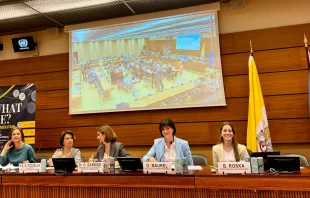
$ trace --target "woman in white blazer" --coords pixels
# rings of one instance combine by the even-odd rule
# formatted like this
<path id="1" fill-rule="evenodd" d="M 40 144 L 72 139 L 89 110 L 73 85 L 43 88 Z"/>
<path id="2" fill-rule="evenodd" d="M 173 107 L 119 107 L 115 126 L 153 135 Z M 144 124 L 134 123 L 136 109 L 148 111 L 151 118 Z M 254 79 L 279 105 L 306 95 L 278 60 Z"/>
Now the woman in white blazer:
<path id="1" fill-rule="evenodd" d="M 157 161 L 162 162 L 166 162 L 171 161 L 173 166 L 176 158 L 181 158 L 186 157 L 188 165 L 192 166 L 193 165 L 193 160 L 191 154 L 191 153 L 188 142 L 184 140 L 180 139 L 175 136 L 176 132 L 176 128 L 172 120 L 168 118 L 165 119 L 160 122 L 159 127 L 159 131 L 162 137 L 154 140 L 154 144 L 147 154 L 141 159 L 145 162 L 146 161 L 155 162 Z"/>
<path id="2" fill-rule="evenodd" d="M 213 145 L 212 151 L 213 161 L 213 165 L 217 167 L 217 163 L 220 162 L 238 162 L 245 159 L 245 157 L 249 157 L 246 146 L 237 143 L 235 137 L 235 131 L 232 125 L 228 122 L 225 122 L 221 125 L 220 130 L 220 137 L 221 143 L 214 146 Z"/>

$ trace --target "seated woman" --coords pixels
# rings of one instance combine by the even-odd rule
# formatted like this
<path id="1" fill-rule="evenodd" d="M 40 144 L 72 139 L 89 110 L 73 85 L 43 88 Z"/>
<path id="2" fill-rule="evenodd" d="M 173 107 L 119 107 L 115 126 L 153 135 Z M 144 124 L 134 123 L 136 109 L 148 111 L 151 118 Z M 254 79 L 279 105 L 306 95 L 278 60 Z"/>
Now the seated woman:
<path id="1" fill-rule="evenodd" d="M 180 139 L 175 136 L 176 132 L 176 128 L 172 120 L 168 118 L 164 119 L 163 119 L 159 125 L 159 131 L 162 138 L 155 139 L 152 147 L 149 151 L 142 159 L 145 163 L 146 161 L 155 162 L 157 161 L 162 162 L 167 162 L 171 161 L 173 165 L 174 165 L 176 157 L 177 158 L 181 158 L 186 157 L 187 159 L 187 163 L 190 167 L 191 166 L 193 165 L 193 161 L 189 145 L 187 141 Z"/>
<path id="2" fill-rule="evenodd" d="M 230 123 L 226 122 L 225 122 L 221 125 L 220 130 L 220 135 L 221 143 L 216 145 L 212 148 L 213 163 L 217 168 L 217 163 L 220 162 L 238 162 L 245 159 L 245 157 L 249 157 L 247 150 L 245 146 L 237 143 L 235 137 L 235 131 L 233 127 Z"/>
<path id="3" fill-rule="evenodd" d="M 117 157 L 130 157 L 130 156 L 125 149 L 123 144 L 119 142 L 115 141 L 117 140 L 117 135 L 109 125 L 105 125 L 97 127 L 97 141 L 98 139 L 101 145 L 97 147 L 97 151 L 94 156 L 93 154 L 89 160 L 90 162 L 97 161 L 102 161 L 103 159 L 104 158 L 113 157 L 117 160 Z M 116 161 L 115 162 L 115 166 L 119 165 L 117 161 Z"/>
<path id="4" fill-rule="evenodd" d="M 76 138 L 72 132 L 68 130 L 66 130 L 62 132 L 59 139 L 60 146 L 62 146 L 62 148 L 56 150 L 52 157 L 53 158 L 74 158 L 76 166 L 78 166 L 78 163 L 82 161 L 81 153 L 79 149 L 73 147 L 74 143 L 74 142 Z M 48 166 L 53 166 L 53 162 L 52 159 L 49 159 L 48 164 Z"/>
<path id="5" fill-rule="evenodd" d="M 0 156 L 0 163 L 3 167 L 4 166 L 10 163 L 14 165 L 14 166 L 18 166 L 20 162 L 21 163 L 35 163 L 35 154 L 33 148 L 29 145 L 25 143 L 24 142 L 24 134 L 22 129 L 18 127 L 13 127 L 15 128 L 11 128 L 9 132 L 8 141 L 3 148 L 1 153 Z"/>

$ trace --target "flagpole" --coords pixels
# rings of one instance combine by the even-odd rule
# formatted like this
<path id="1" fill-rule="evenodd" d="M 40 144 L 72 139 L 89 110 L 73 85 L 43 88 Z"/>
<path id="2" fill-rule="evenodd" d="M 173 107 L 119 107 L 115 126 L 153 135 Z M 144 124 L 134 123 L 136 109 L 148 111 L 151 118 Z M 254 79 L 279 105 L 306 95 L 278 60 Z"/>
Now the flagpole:
<path id="1" fill-rule="evenodd" d="M 310 54 L 309 53 L 307 41 L 308 41 L 306 36 L 304 33 L 304 40 L 306 53 L 308 68 L 308 93 L 310 94 L 310 56 L 309 58 Z M 309 105 L 308 112 L 309 110 L 309 117 L 310 115 L 310 95 L 308 101 Z"/>
<path id="2" fill-rule="evenodd" d="M 253 56 L 253 52 L 252 43 L 250 39 L 250 50 L 251 56 Z"/>

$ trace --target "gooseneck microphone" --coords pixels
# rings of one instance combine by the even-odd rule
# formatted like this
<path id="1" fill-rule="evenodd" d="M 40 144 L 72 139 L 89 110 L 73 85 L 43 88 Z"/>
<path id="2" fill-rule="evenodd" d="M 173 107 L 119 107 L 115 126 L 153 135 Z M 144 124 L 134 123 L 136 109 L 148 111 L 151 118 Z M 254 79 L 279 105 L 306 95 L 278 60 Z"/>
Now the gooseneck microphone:
<path id="1" fill-rule="evenodd" d="M 161 157 L 160 156 L 159 162 L 161 162 L 161 159 L 164 157 L 165 151 L 164 152 Z M 169 144 L 172 145 L 173 143 L 173 141 L 170 141 Z"/>
<path id="2" fill-rule="evenodd" d="M 41 148 L 44 141 L 44 138 L 42 138 L 41 143 L 37 152 L 36 155 L 37 156 Z"/>

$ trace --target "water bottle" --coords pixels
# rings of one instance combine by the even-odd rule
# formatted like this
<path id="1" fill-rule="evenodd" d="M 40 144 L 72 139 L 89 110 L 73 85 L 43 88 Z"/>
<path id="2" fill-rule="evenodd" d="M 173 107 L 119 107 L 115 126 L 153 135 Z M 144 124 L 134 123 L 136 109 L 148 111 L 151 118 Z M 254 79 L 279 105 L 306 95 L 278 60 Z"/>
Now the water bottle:
<path id="1" fill-rule="evenodd" d="M 103 158 L 103 164 L 104 170 L 102 170 L 106 173 L 109 172 L 109 158 Z"/>
<path id="2" fill-rule="evenodd" d="M 115 172 L 115 158 L 114 157 L 110 157 L 110 172 Z"/>
<path id="3" fill-rule="evenodd" d="M 183 173 L 187 173 L 188 172 L 188 168 L 187 159 L 188 158 L 184 157 L 183 156 L 182 161 Z"/>
<path id="4" fill-rule="evenodd" d="M 176 174 L 183 174 L 183 170 L 182 159 L 178 158 L 176 158 L 175 163 L 175 168 Z"/>
<path id="5" fill-rule="evenodd" d="M 41 172 L 46 172 L 46 169 L 47 163 L 46 159 L 41 159 Z"/>

